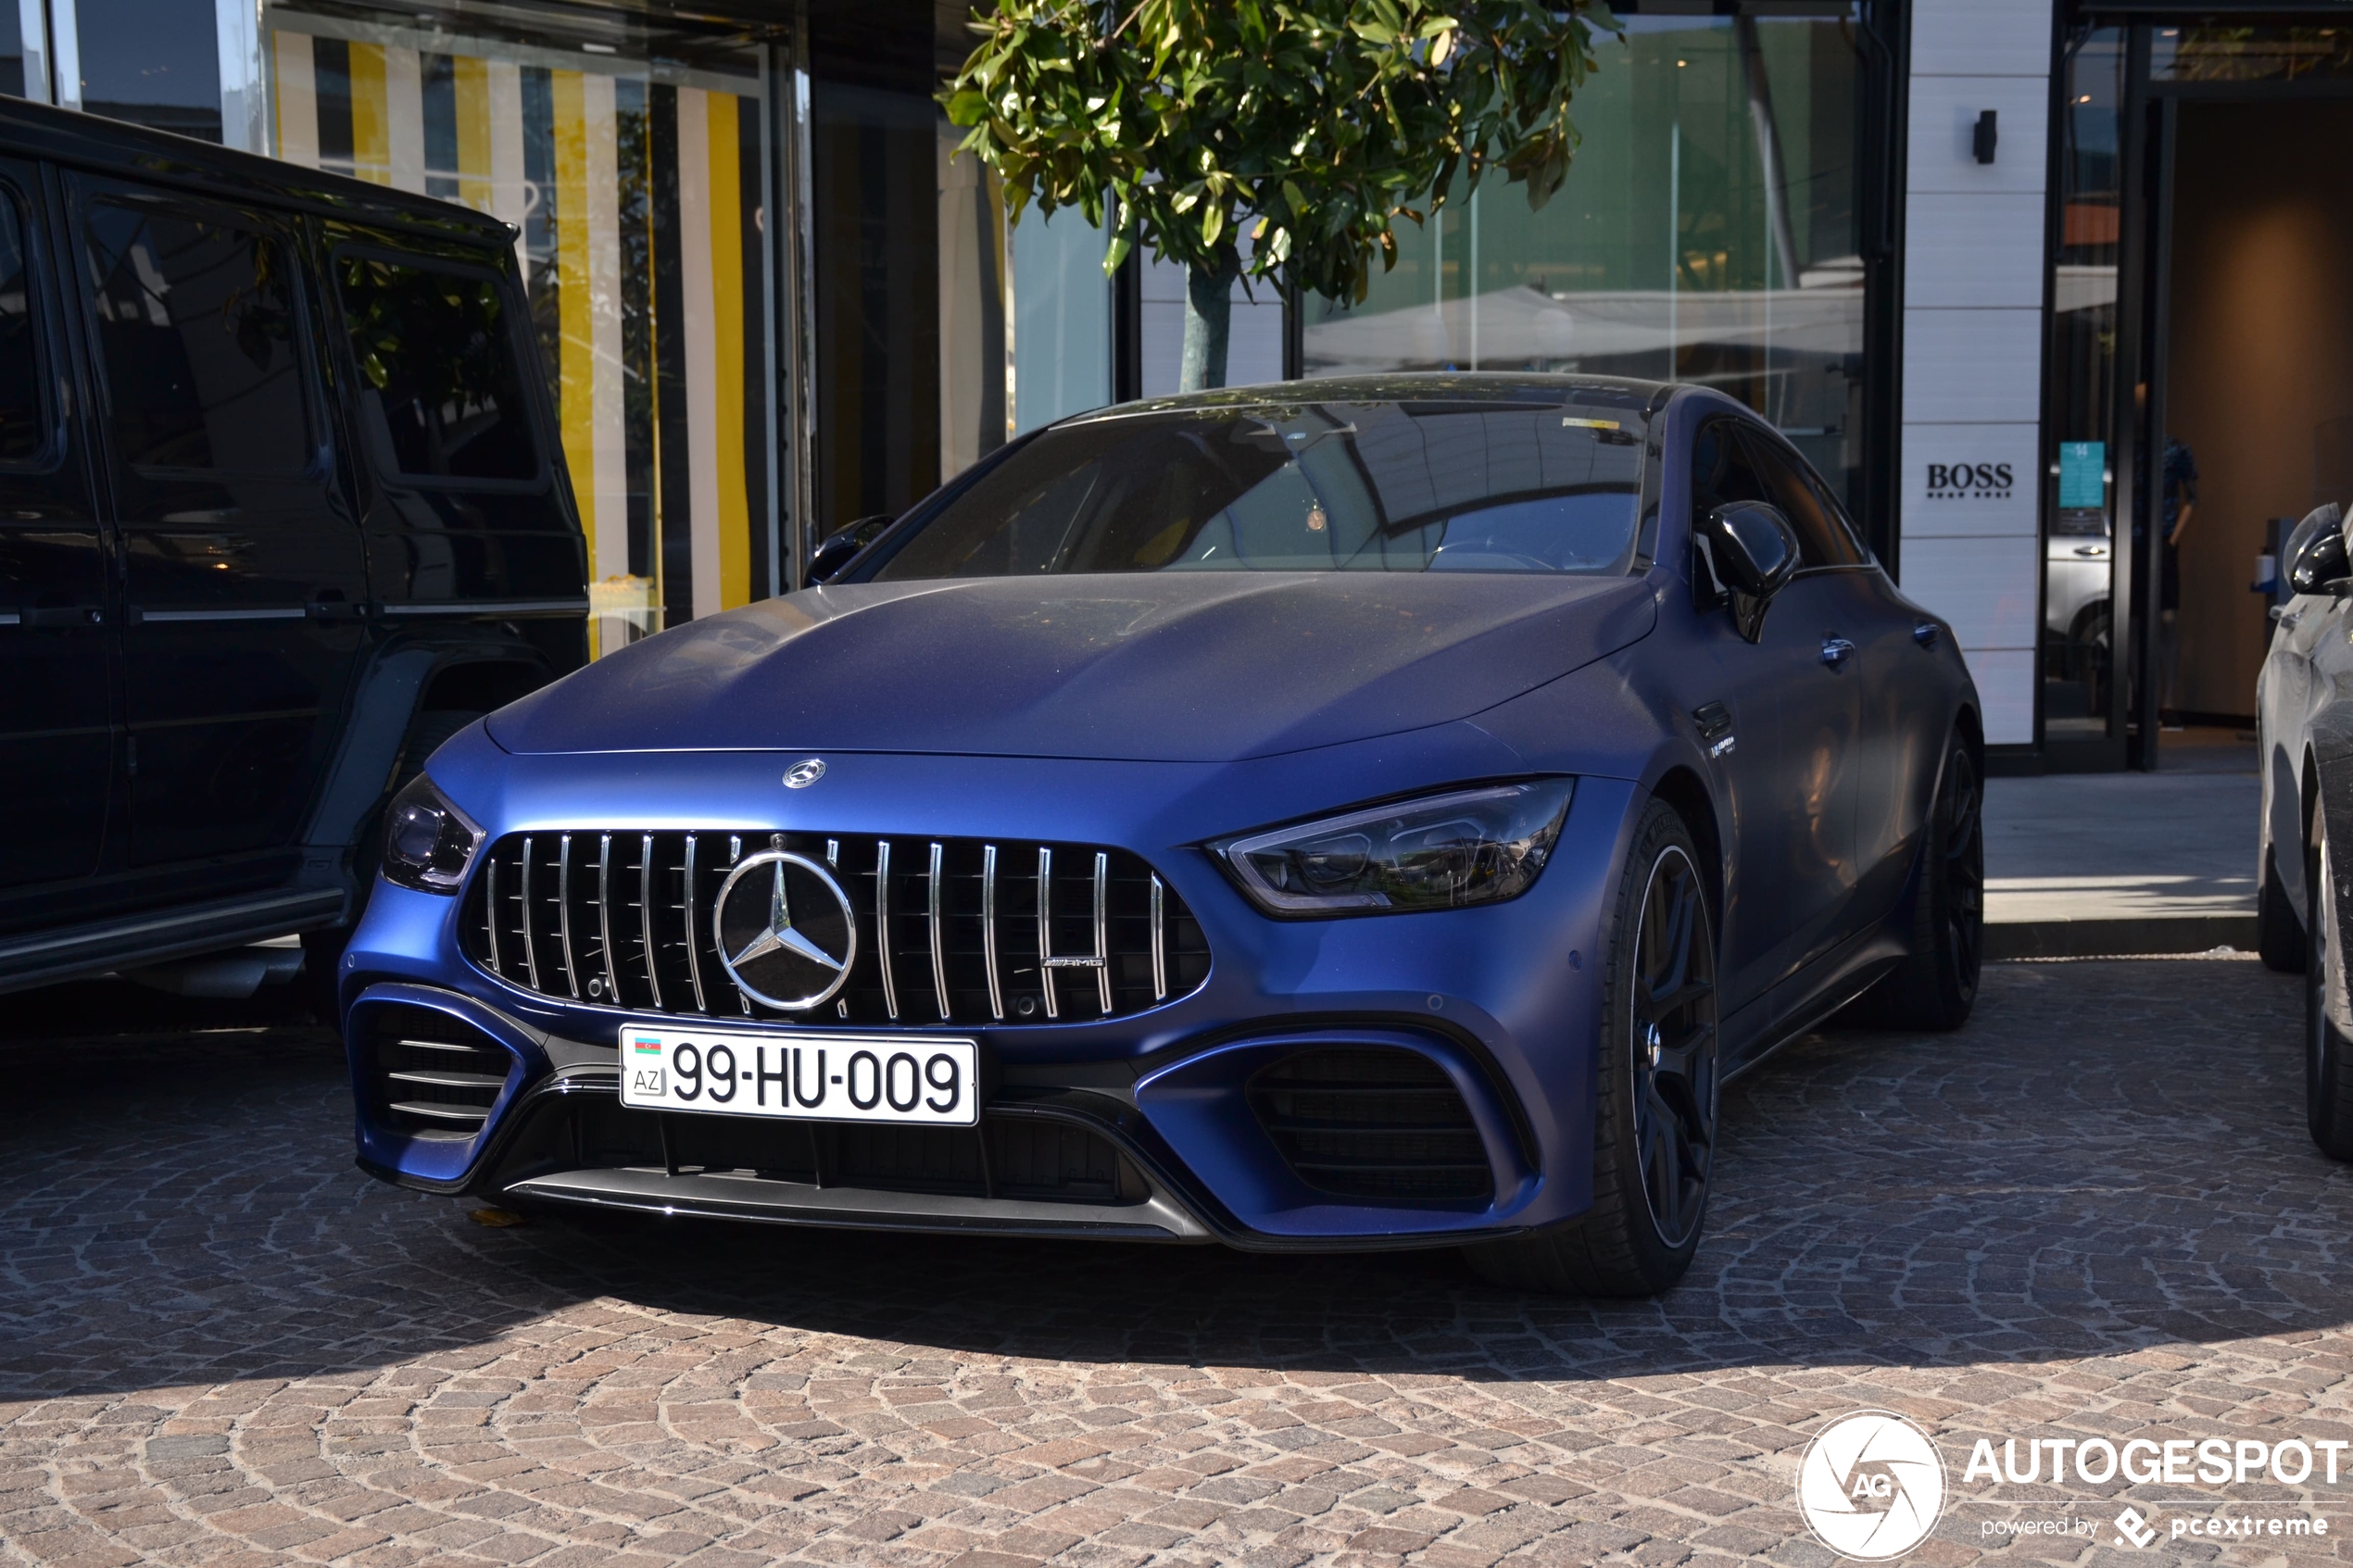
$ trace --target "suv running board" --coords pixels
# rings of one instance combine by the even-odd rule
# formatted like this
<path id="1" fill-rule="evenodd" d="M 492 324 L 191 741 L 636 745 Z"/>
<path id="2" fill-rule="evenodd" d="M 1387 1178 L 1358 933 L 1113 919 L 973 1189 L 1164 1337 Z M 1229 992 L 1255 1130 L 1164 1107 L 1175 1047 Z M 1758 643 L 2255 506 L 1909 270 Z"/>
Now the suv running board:
<path id="1" fill-rule="evenodd" d="M 103 922 L 0 943 L 0 993 L 101 974 L 119 969 L 146 967 L 182 957 L 213 952 L 338 922 L 344 915 L 346 895 L 340 887 L 276 893 L 262 897 L 195 905 L 130 920 Z"/>

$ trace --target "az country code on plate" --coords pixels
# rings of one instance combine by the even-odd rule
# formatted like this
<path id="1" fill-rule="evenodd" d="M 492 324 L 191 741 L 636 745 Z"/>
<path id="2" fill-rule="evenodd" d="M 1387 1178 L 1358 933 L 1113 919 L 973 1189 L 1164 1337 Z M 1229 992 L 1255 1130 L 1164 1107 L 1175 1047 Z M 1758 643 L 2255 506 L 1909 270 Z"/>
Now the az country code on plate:
<path id="1" fill-rule="evenodd" d="M 977 1047 L 972 1040 L 875 1036 L 800 1035 L 625 1028 L 621 1031 L 622 1103 L 632 1108 L 797 1120 L 968 1126 L 977 1123 Z"/>

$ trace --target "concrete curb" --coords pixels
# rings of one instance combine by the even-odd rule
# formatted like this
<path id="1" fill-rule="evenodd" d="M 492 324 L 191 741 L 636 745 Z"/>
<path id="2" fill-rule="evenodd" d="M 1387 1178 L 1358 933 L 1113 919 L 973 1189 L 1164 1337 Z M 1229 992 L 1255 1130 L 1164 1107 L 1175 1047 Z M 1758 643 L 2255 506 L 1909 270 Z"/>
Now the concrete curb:
<path id="1" fill-rule="evenodd" d="M 2099 920 L 2057 920 L 1990 923 L 1985 928 L 1984 956 L 1988 960 L 2201 953 L 2223 945 L 2251 952 L 2257 945 L 2257 919 L 2253 913 L 2224 915 L 2184 915 Z"/>

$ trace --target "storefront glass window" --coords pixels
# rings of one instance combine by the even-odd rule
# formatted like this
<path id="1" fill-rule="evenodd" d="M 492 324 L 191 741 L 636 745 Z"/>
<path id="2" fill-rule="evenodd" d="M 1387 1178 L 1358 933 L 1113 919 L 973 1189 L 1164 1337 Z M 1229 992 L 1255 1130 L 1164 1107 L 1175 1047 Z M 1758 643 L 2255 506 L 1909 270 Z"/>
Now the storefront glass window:
<path id="1" fill-rule="evenodd" d="M 1064 207 L 1049 220 L 1033 208 L 1011 232 L 1014 311 L 1013 354 L 1016 433 L 1112 402 L 1112 289 L 1102 267 L 1107 243 L 1101 231 L 1086 223 L 1083 212 Z"/>
<path id="2" fill-rule="evenodd" d="M 942 441 L 941 114 L 926 95 L 819 80 L 812 90 L 811 185 L 817 245 L 810 266 L 816 342 L 816 537 L 867 516 L 901 513 L 937 485 L 943 475 L 943 458 L 956 444 Z M 1003 386 L 1002 315 L 993 358 L 999 387 Z"/>
<path id="3" fill-rule="evenodd" d="M 2249 82 L 2330 80 L 2353 76 L 2353 19 L 2346 25 L 2244 26 L 2208 20 L 2151 30 L 2149 72 L 2153 82 Z"/>
<path id="4" fill-rule="evenodd" d="M 470 206 L 516 225 L 535 341 L 557 399 L 560 442 L 589 543 L 594 646 L 601 653 L 661 627 L 766 595 L 775 520 L 769 336 L 767 67 L 762 50 L 739 37 L 664 31 L 568 9 L 519 35 L 519 9 L 502 5 L 495 17 L 445 6 L 446 15 L 272 7 L 267 15 L 275 148 L 281 157 Z"/>
<path id="5" fill-rule="evenodd" d="M 1856 84 L 1864 61 L 1853 16 L 1629 17 L 1625 44 L 1602 39 L 1599 64 L 1571 110 L 1583 138 L 1565 185 L 1540 212 L 1499 175 L 1428 225 L 1400 224 L 1397 267 L 1377 277 L 1362 306 L 1310 299 L 1304 332 L 1305 370 L 1312 377 L 1397 369 L 1571 370 L 1705 382 L 1743 400 L 1773 420 L 1856 507 L 1860 455 L 1856 449 L 1864 328 L 1864 274 L 1856 232 Z"/>
<path id="6" fill-rule="evenodd" d="M 2047 438 L 2045 612 L 2042 637 L 2044 734 L 2047 743 L 2093 742 L 2108 736 L 2118 695 L 2113 651 L 2117 432 L 2118 278 L 2122 220 L 2120 112 L 2125 92 L 2126 50 L 2123 31 L 2110 28 L 2085 37 L 2066 59 L 2066 103 L 2059 123 L 2060 232 L 2054 285 Z"/>
<path id="7" fill-rule="evenodd" d="M 81 105 L 87 111 L 216 142 L 221 139 L 221 89 L 216 9 L 206 0 L 51 0 L 53 6 L 74 6 L 81 72 Z"/>

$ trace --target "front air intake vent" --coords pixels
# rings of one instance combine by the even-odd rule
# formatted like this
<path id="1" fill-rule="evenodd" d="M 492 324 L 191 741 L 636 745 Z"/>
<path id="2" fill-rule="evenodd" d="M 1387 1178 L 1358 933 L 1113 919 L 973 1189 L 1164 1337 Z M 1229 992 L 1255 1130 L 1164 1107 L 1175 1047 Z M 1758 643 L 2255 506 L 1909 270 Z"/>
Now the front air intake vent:
<path id="1" fill-rule="evenodd" d="M 469 1141 L 479 1134 L 516 1062 L 511 1054 L 469 1024 L 432 1009 L 393 1003 L 370 1010 L 367 1044 L 377 1117 L 384 1124 L 426 1141 Z"/>
<path id="2" fill-rule="evenodd" d="M 462 939 L 471 960 L 511 985 L 560 1000 L 631 1011 L 842 1026 L 1084 1022 L 1137 1013 L 1197 989 L 1207 977 L 1210 958 L 1200 926 L 1181 899 L 1140 858 L 1121 850 L 1084 845 L 817 834 L 614 831 L 509 834 L 482 858 L 466 894 Z M 807 1010 L 776 1010 L 746 997 L 731 979 L 716 947 L 713 902 L 736 862 L 772 848 L 824 864 L 849 900 L 859 940 L 847 982 L 833 997 Z"/>
<path id="3" fill-rule="evenodd" d="M 576 1095 L 545 1102 L 520 1141 L 559 1168 L 660 1170 L 673 1173 L 741 1175 L 814 1185 L 1099 1206 L 1141 1204 L 1151 1197 L 1151 1185 L 1139 1169 L 1108 1140 L 1087 1127 L 1035 1117 L 989 1113 L 976 1128 L 862 1125 L 677 1114 L 666 1117 L 621 1106 L 611 1096 Z"/>
<path id="4" fill-rule="evenodd" d="M 1456 1086 L 1436 1063 L 1416 1052 L 1394 1048 L 1331 1048 L 1298 1051 L 1257 1073 L 1247 1093 L 1253 1112 L 1291 1169 L 1308 1187 L 1336 1196 L 1407 1202 L 1484 1202 L 1493 1197 L 1492 1174 L 1482 1139 Z"/>

